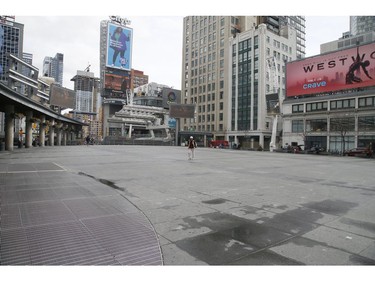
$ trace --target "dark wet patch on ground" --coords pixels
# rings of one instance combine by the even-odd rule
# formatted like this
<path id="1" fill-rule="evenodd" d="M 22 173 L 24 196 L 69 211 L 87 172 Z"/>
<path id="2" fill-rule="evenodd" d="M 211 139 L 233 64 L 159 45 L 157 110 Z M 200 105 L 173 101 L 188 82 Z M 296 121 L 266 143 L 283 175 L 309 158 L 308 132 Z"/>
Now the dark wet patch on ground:
<path id="1" fill-rule="evenodd" d="M 355 203 L 339 200 L 324 200 L 324 201 L 308 203 L 303 205 L 304 206 L 308 208 L 316 210 L 327 214 L 336 215 L 343 215 L 347 213 L 348 211 L 357 206 L 359 205 Z"/>
<path id="2" fill-rule="evenodd" d="M 254 253 L 241 258 L 230 263 L 230 265 L 304 265 L 303 263 L 284 257 L 273 252 L 268 250 L 263 250 L 265 251 L 256 252 Z"/>
<path id="3" fill-rule="evenodd" d="M 348 218 L 341 218 L 339 221 L 344 224 L 349 225 L 353 225 L 359 228 L 369 231 L 373 233 L 375 233 L 375 223 L 365 222 Z"/>
<path id="4" fill-rule="evenodd" d="M 217 231 L 187 239 L 181 240 L 176 242 L 177 246 L 187 252 L 191 255 L 209 264 L 216 265 L 222 265 L 227 264 L 245 257 L 252 253 L 264 248 L 291 238 L 291 235 L 272 228 L 261 225 L 254 222 L 250 222 L 233 227 Z"/>
<path id="5" fill-rule="evenodd" d="M 209 204 L 221 204 L 227 202 L 228 200 L 223 199 L 219 198 L 219 199 L 208 200 L 206 201 L 202 201 L 202 203 Z"/>
<path id="6" fill-rule="evenodd" d="M 360 265 L 375 265 L 375 260 L 374 260 L 364 257 L 357 255 L 352 255 L 350 256 L 350 260 L 353 264 Z"/>
<path id="7" fill-rule="evenodd" d="M 357 206 L 355 203 L 338 200 L 325 200 L 320 202 L 314 202 L 306 204 L 302 207 L 276 214 L 272 217 L 259 217 L 255 220 L 250 220 L 219 212 L 211 213 L 193 217 L 188 217 L 183 219 L 186 229 L 208 227 L 212 232 L 194 237 L 181 240 L 176 242 L 177 246 L 187 252 L 191 255 L 209 264 L 301 264 L 295 261 L 271 252 L 268 249 L 278 245 L 291 242 L 308 247 L 313 247 L 321 244 L 312 240 L 300 237 L 298 237 L 320 226 L 317 221 L 325 216 L 323 213 L 334 215 L 342 215 L 346 213 L 351 209 Z M 247 212 L 257 214 L 261 210 L 267 210 L 271 205 L 266 205 L 256 208 L 249 206 L 245 208 Z M 375 224 L 365 226 L 375 230 Z M 287 205 L 278 207 L 286 209 Z"/>

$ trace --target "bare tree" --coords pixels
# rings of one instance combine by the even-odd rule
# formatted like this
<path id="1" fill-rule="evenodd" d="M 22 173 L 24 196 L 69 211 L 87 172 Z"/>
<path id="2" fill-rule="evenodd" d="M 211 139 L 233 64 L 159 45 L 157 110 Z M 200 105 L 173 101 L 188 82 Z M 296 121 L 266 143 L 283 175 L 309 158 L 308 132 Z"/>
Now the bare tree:
<path id="1" fill-rule="evenodd" d="M 341 153 L 344 154 L 346 146 L 346 137 L 348 132 L 355 131 L 355 120 L 354 116 L 342 115 L 344 116 L 338 116 L 330 119 L 330 131 L 333 132 L 337 132 L 340 134 L 342 145 L 342 149 Z"/>

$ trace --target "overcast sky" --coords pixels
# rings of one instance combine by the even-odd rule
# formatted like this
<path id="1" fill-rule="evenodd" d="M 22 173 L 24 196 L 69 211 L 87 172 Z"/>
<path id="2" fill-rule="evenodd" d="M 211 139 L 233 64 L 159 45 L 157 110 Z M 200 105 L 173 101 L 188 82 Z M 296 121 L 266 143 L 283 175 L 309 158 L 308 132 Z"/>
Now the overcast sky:
<path id="1" fill-rule="evenodd" d="M 64 53 L 64 87 L 73 89 L 73 83 L 69 80 L 80 70 L 84 70 L 89 64 L 92 72 L 99 78 L 99 45 L 100 21 L 109 19 L 109 15 L 119 15 L 130 20 L 133 31 L 133 43 L 132 68 L 143 71 L 149 77 L 149 81 L 171 86 L 177 89 L 181 89 L 181 67 L 183 27 L 183 16 L 190 15 L 213 15 L 228 14 L 231 10 L 231 5 L 222 12 L 208 6 L 198 9 L 192 7 L 205 1 L 191 0 L 187 6 L 176 5 L 179 1 L 160 0 L 156 1 L 137 1 L 138 6 L 127 6 L 123 0 L 118 6 L 123 7 L 124 12 L 108 10 L 108 5 L 97 6 L 93 13 L 87 7 L 87 1 L 83 1 L 86 5 L 73 4 L 66 0 L 58 3 L 70 3 L 70 5 L 59 6 L 59 9 L 44 10 L 42 14 L 38 8 L 47 6 L 36 6 L 30 3 L 40 2 L 47 3 L 51 2 L 41 0 L 29 1 L 24 1 L 22 10 L 16 9 L 14 13 L 8 13 L 16 16 L 16 21 L 24 24 L 24 52 L 33 53 L 33 63 L 41 72 L 44 56 L 54 57 L 56 53 Z M 335 40 L 342 36 L 342 33 L 349 30 L 349 13 L 346 17 L 338 14 L 330 16 L 325 13 L 319 15 L 323 10 L 317 10 L 316 15 L 306 17 L 306 57 L 319 54 L 320 44 Z M 283 13 L 270 3 L 277 0 L 268 0 L 269 6 L 258 11 L 253 7 L 249 8 L 249 14 L 259 15 Z M 243 14 L 246 10 L 236 8 L 232 13 Z M 242 3 L 249 5 L 250 1 L 237 0 L 238 6 Z M 320 0 L 314 2 L 314 7 L 319 4 Z M 173 7 L 165 4 L 174 2 Z M 296 14 L 294 10 L 290 9 L 291 14 Z M 288 1 L 294 3 L 301 3 L 297 1 Z M 45 16 L 51 12 L 53 16 Z M 119 1 L 109 1 L 114 4 Z M 162 4 L 156 6 L 155 2 Z"/>

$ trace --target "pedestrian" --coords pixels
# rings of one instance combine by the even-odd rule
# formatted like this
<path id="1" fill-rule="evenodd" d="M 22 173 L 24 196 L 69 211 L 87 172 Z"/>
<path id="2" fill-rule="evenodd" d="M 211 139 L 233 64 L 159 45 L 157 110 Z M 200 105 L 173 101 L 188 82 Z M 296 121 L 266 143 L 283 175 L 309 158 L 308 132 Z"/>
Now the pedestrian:
<path id="1" fill-rule="evenodd" d="M 86 145 L 88 146 L 90 143 L 90 137 L 88 134 L 85 140 L 86 140 Z"/>
<path id="2" fill-rule="evenodd" d="M 188 141 L 188 146 L 187 144 L 188 150 L 188 159 L 190 160 L 194 159 L 195 154 L 194 151 L 197 146 L 197 145 L 194 139 L 193 140 L 193 136 L 190 136 L 190 139 Z"/>

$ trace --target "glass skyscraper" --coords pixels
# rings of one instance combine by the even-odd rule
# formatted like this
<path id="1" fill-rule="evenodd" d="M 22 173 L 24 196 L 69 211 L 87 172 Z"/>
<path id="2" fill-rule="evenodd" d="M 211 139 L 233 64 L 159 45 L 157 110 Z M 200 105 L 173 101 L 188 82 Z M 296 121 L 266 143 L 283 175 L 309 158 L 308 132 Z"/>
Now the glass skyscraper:
<path id="1" fill-rule="evenodd" d="M 61 86 L 63 86 L 63 65 L 64 55 L 60 53 L 56 53 L 55 57 L 45 57 L 43 63 L 43 76 L 51 77 L 55 79 L 55 82 Z"/>

